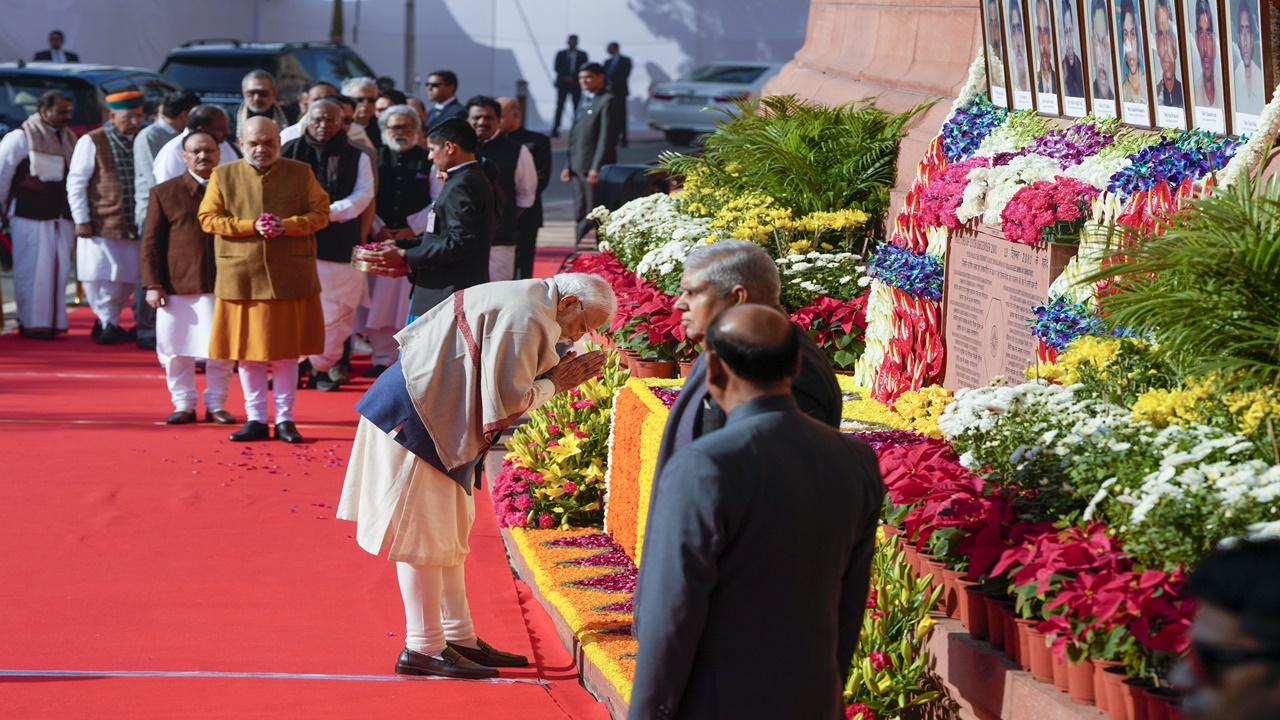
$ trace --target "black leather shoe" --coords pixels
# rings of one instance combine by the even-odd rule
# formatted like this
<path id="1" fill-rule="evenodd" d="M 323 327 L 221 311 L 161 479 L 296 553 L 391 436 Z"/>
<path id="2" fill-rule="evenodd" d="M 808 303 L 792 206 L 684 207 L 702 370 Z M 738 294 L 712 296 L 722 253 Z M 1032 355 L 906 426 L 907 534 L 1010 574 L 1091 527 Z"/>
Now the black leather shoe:
<path id="1" fill-rule="evenodd" d="M 475 663 L 458 654 L 450 647 L 446 647 L 442 653 L 442 658 L 437 658 L 405 648 L 400 655 L 395 666 L 395 673 L 407 675 L 431 675 L 462 679 L 485 679 L 499 677 L 499 671 Z"/>
<path id="2" fill-rule="evenodd" d="M 275 424 L 275 439 L 290 443 L 300 443 L 304 442 L 304 438 L 298 431 L 294 422 L 290 421 Z"/>
<path id="3" fill-rule="evenodd" d="M 100 321 L 95 319 L 94 325 L 91 330 L 91 339 L 96 341 L 103 331 L 103 327 Z"/>
<path id="4" fill-rule="evenodd" d="M 157 340 L 153 337 L 145 337 L 137 339 L 136 344 L 137 348 L 143 350 L 149 350 L 153 351 L 157 349 Z"/>
<path id="5" fill-rule="evenodd" d="M 96 340 L 97 344 L 102 345 L 115 345 L 130 341 L 128 333 L 122 328 L 113 324 L 106 324 Z"/>
<path id="6" fill-rule="evenodd" d="M 529 665 L 525 656 L 505 652 L 496 649 L 481 639 L 477 638 L 478 649 L 448 642 L 448 648 L 452 649 L 465 658 L 477 664 L 487 667 L 521 667 Z"/>
<path id="7" fill-rule="evenodd" d="M 389 368 L 385 365 L 375 365 L 362 373 L 362 378 L 377 378 Z"/>
<path id="8" fill-rule="evenodd" d="M 176 411 L 167 417 L 166 424 L 187 424 L 196 422 L 197 417 L 195 410 L 187 410 L 185 411 Z"/>
<path id="9" fill-rule="evenodd" d="M 256 421 L 247 421 L 242 428 L 238 431 L 229 435 L 229 439 L 236 442 L 249 442 L 265 440 L 269 439 L 270 435 L 268 426 L 264 423 Z"/>
<path id="10" fill-rule="evenodd" d="M 237 420 L 234 415 L 224 409 L 210 411 L 206 410 L 205 422 L 213 422 L 217 424 L 230 425 L 236 424 Z"/>

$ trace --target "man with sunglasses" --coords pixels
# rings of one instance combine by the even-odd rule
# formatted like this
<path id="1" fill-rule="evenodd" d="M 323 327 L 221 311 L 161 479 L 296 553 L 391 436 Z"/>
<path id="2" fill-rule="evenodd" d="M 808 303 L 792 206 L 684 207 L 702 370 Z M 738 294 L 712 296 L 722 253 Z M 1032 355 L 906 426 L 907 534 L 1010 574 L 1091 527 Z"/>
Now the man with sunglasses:
<path id="1" fill-rule="evenodd" d="M 368 138 L 368 142 L 375 150 L 382 145 L 376 117 L 376 104 L 380 91 L 375 80 L 370 77 L 353 77 L 343 81 L 341 85 L 341 94 L 355 102 L 353 126 L 359 126 Z"/>
<path id="2" fill-rule="evenodd" d="M 456 96 L 458 81 L 456 74 L 447 70 L 441 70 L 430 74 L 425 84 L 428 98 L 432 105 L 428 112 L 425 127 L 428 131 L 445 120 L 450 118 L 457 117 L 465 119 L 466 110 Z"/>
<path id="3" fill-rule="evenodd" d="M 1172 676 L 1175 685 L 1185 693 L 1184 712 L 1197 720 L 1263 720 L 1280 717 L 1280 538 L 1242 542 L 1207 557 L 1190 575 L 1184 587 L 1185 594 L 1198 600 L 1196 619 L 1192 627 L 1192 648 Z"/>

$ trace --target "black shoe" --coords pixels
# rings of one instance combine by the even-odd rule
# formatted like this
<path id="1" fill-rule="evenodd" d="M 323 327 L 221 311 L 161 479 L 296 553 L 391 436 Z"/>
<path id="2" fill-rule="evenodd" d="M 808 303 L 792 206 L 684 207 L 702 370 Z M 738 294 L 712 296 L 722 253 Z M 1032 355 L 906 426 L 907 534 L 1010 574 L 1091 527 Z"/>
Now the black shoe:
<path id="1" fill-rule="evenodd" d="M 195 410 L 179 410 L 168 416 L 166 420 L 166 424 L 187 424 L 196 422 L 197 416 Z"/>
<path id="2" fill-rule="evenodd" d="M 102 345 L 115 345 L 130 341 L 128 333 L 122 328 L 113 324 L 106 324 L 96 340 L 97 344 Z"/>
<path id="3" fill-rule="evenodd" d="M 339 385 L 328 377 L 327 373 L 323 372 L 313 372 L 305 384 L 305 389 L 312 389 L 324 392 L 331 392 L 339 390 Z"/>
<path id="4" fill-rule="evenodd" d="M 95 319 L 94 325 L 91 331 L 91 339 L 96 341 L 99 337 L 103 331 L 103 327 L 100 321 Z"/>
<path id="5" fill-rule="evenodd" d="M 360 375 L 365 378 L 377 378 L 389 368 L 385 365 L 375 365 Z"/>
<path id="6" fill-rule="evenodd" d="M 270 435 L 268 426 L 265 423 L 256 421 L 247 421 L 240 430 L 229 435 L 230 440 L 236 442 L 249 442 L 265 440 L 269 439 Z"/>
<path id="7" fill-rule="evenodd" d="M 406 675 L 431 675 L 462 679 L 485 679 L 499 677 L 499 672 L 495 669 L 485 667 L 466 659 L 450 647 L 445 647 L 441 659 L 405 648 L 400 655 L 395 666 L 395 673 Z"/>
<path id="8" fill-rule="evenodd" d="M 217 424 L 230 425 L 236 424 L 237 420 L 234 415 L 224 409 L 211 410 L 206 410 L 205 422 L 213 422 Z"/>
<path id="9" fill-rule="evenodd" d="M 131 341 L 135 341 L 138 339 L 137 330 L 136 326 L 126 331 L 127 338 Z"/>
<path id="10" fill-rule="evenodd" d="M 528 659 L 524 656 L 497 650 L 481 639 L 476 638 L 479 648 L 471 648 L 463 645 L 448 643 L 448 648 L 452 649 L 468 660 L 486 667 L 522 667 L 528 665 Z"/>
<path id="11" fill-rule="evenodd" d="M 28 330 L 24 328 L 20 328 L 20 335 L 27 338 L 36 339 L 48 340 L 56 338 L 57 332 L 51 329 L 41 330 Z"/>
<path id="12" fill-rule="evenodd" d="M 298 431 L 294 422 L 290 421 L 275 424 L 275 439 L 290 443 L 300 443 L 304 442 L 304 438 Z"/>
<path id="13" fill-rule="evenodd" d="M 153 351 L 157 349 L 157 340 L 153 337 L 145 337 L 143 338 L 139 338 L 136 342 L 137 349 Z"/>

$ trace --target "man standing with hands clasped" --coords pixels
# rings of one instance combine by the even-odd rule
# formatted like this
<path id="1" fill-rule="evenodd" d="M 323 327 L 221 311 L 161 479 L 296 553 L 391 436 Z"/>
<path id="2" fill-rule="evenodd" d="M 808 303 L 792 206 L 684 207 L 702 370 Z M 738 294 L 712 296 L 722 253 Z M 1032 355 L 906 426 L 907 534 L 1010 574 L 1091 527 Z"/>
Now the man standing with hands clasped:
<path id="1" fill-rule="evenodd" d="M 779 310 L 747 303 L 722 312 L 706 333 L 707 387 L 728 416 L 725 427 L 702 437 L 673 455 L 655 489 L 636 593 L 633 632 L 640 641 L 629 718 L 843 718 L 842 688 L 860 633 L 884 488 L 874 451 L 868 445 L 800 412 L 789 387 L 800 363 L 798 340 L 790 322 Z M 767 627 L 778 618 L 787 618 L 786 662 L 778 662 L 778 647 L 743 629 Z"/>
<path id="2" fill-rule="evenodd" d="M 605 70 L 599 63 L 591 63 L 582 68 L 577 75 L 583 95 L 576 112 L 568 144 L 568 163 L 561 175 L 562 182 L 573 182 L 573 194 L 577 226 L 575 240 L 580 240 L 595 227 L 595 222 L 586 217 L 595 208 L 600 170 L 603 166 L 616 163 L 620 126 L 615 97 L 605 90 Z"/>

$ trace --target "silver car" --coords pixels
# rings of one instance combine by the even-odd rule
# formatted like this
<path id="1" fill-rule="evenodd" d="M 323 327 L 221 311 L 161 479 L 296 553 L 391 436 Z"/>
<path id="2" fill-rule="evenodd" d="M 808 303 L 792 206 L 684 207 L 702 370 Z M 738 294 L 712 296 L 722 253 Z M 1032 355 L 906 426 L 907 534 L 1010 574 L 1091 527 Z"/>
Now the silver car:
<path id="1" fill-rule="evenodd" d="M 759 97 L 764 83 L 783 68 L 781 63 L 751 62 L 715 62 L 700 67 L 678 80 L 659 84 L 652 88 L 648 104 L 649 123 L 651 127 L 665 132 L 668 141 L 677 144 L 689 144 L 700 134 L 713 131 L 726 116 L 722 110 L 734 110 L 736 101 Z"/>

